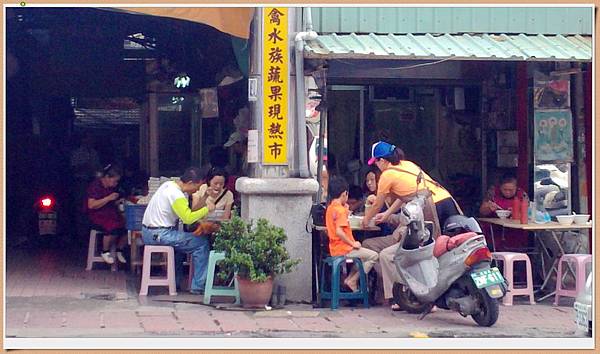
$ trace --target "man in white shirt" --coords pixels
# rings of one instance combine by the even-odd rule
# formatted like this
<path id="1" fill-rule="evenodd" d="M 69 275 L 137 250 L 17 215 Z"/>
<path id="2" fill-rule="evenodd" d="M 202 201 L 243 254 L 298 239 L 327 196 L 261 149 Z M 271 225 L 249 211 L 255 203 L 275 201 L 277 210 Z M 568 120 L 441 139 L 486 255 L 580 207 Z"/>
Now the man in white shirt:
<path id="1" fill-rule="evenodd" d="M 190 225 L 199 220 L 215 209 L 215 205 L 207 199 L 211 194 L 205 194 L 203 202 L 206 206 L 196 211 L 190 209 L 187 196 L 197 191 L 201 185 L 202 180 L 199 168 L 191 167 L 184 172 L 179 181 L 169 181 L 162 184 L 150 200 L 143 217 L 142 237 L 145 245 L 165 245 L 172 246 L 176 252 L 191 253 L 194 267 L 194 273 L 192 283 L 190 287 L 190 292 L 196 294 L 203 294 L 207 273 L 207 267 L 209 252 L 209 239 L 204 236 L 196 236 L 189 232 L 179 231 L 177 227 L 178 219 L 185 224 Z"/>

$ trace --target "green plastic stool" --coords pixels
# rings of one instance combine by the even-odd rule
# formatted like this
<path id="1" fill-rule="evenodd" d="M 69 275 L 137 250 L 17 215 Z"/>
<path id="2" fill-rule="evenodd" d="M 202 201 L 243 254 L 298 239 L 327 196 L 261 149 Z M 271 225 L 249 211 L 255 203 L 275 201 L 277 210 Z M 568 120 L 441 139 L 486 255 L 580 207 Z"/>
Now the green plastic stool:
<path id="1" fill-rule="evenodd" d="M 206 304 L 210 304 L 211 296 L 230 296 L 235 297 L 235 304 L 240 304 L 240 299 L 237 280 L 234 276 L 234 287 L 218 286 L 213 286 L 216 264 L 220 261 L 225 259 L 225 253 L 218 252 L 214 251 L 210 251 L 208 263 L 206 284 L 205 282 L 204 298 L 203 303 Z"/>

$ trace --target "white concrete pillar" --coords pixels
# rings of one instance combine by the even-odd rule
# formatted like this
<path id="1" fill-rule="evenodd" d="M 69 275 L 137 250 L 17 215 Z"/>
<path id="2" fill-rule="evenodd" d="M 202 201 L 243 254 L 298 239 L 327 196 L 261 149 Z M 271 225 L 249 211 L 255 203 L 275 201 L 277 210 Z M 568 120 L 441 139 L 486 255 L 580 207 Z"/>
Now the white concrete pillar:
<path id="1" fill-rule="evenodd" d="M 241 195 L 241 217 L 247 220 L 255 220 L 259 218 L 265 218 L 275 225 L 283 228 L 287 236 L 286 246 L 291 258 L 298 258 L 302 261 L 291 273 L 278 276 L 276 280 L 286 288 L 286 298 L 291 301 L 304 302 L 311 302 L 312 248 L 312 242 L 311 233 L 306 230 L 306 225 L 312 203 L 312 199 L 318 188 L 318 183 L 313 179 L 281 178 L 255 178 L 241 177 L 236 182 L 236 189 Z"/>

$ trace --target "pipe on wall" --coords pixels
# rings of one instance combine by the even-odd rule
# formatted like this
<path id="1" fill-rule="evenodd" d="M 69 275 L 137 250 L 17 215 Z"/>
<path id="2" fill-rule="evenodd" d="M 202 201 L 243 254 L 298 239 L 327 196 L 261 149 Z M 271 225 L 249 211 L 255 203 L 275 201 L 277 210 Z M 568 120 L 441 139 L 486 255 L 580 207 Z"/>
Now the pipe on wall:
<path id="1" fill-rule="evenodd" d="M 308 12 L 306 18 L 303 22 L 303 29 L 311 29 L 303 31 L 297 33 L 294 40 L 295 46 L 296 101 L 296 119 L 298 139 L 298 155 L 299 177 L 304 178 L 310 177 L 308 165 L 308 153 L 306 131 L 305 95 L 304 72 L 304 60 L 303 53 L 305 40 L 313 40 L 317 38 L 318 34 L 312 30 L 312 26 L 310 12 L 310 8 L 300 10 Z"/>

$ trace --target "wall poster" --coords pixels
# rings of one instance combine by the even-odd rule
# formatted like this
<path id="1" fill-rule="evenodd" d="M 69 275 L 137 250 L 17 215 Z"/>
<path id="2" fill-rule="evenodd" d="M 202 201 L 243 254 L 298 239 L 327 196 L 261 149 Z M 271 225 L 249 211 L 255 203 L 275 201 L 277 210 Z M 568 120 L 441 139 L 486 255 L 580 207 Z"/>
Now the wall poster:
<path id="1" fill-rule="evenodd" d="M 573 137 L 572 118 L 570 110 L 536 110 L 534 116 L 534 145 L 535 161 L 561 161 L 565 162 L 569 161 L 573 161 Z"/>

